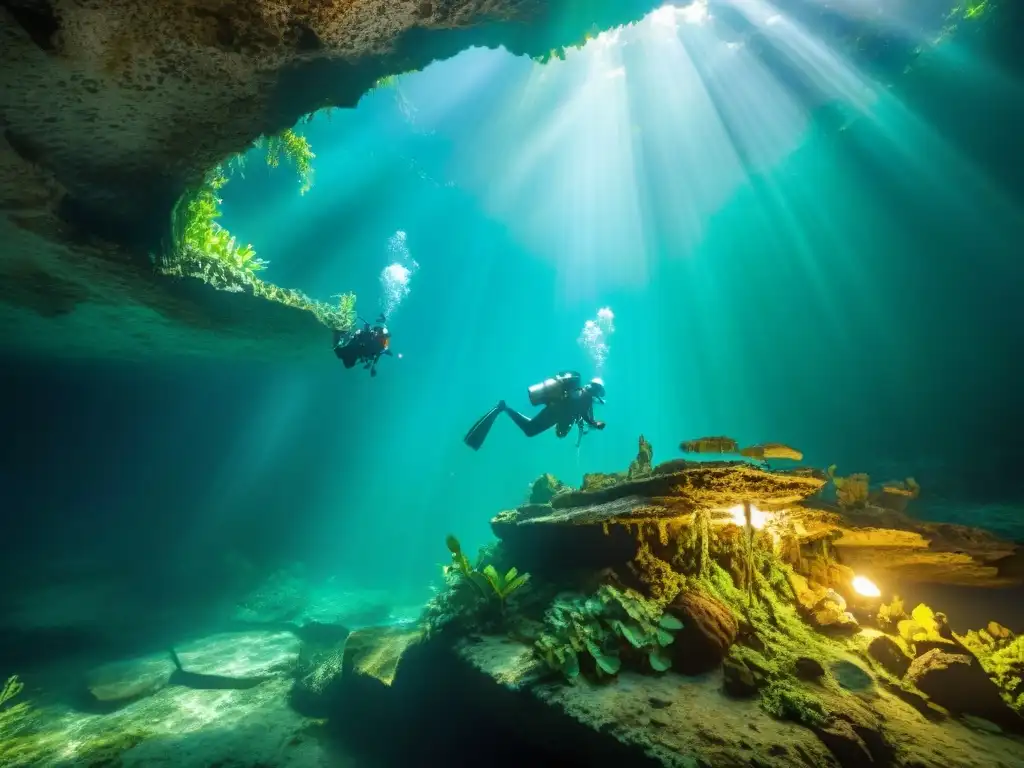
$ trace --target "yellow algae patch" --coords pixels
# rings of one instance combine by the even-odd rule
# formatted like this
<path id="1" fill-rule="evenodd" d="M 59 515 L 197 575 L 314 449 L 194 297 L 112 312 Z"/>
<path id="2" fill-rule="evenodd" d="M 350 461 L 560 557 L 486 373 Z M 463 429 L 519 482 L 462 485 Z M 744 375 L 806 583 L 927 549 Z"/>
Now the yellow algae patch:
<path id="1" fill-rule="evenodd" d="M 387 686 L 392 685 L 405 652 L 424 638 L 421 629 L 411 630 L 389 627 L 368 627 L 352 632 L 348 639 L 345 650 L 346 661 L 354 672 L 374 678 Z"/>

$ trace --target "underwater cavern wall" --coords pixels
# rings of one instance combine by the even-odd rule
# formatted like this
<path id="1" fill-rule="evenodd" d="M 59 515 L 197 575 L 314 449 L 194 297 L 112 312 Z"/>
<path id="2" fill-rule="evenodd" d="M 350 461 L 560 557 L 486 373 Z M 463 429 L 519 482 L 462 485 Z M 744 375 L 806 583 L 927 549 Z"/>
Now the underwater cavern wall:
<path id="1" fill-rule="evenodd" d="M 173 207 L 186 188 L 199 183 L 207 171 L 260 136 L 277 134 L 320 106 L 350 106 L 381 77 L 421 67 L 474 44 L 503 45 L 514 51 L 538 54 L 582 39 L 589 30 L 633 21 L 655 6 L 655 2 L 381 2 L 323 4 L 231 3 L 212 9 L 206 3 L 120 1 L 112 3 L 10 0 L 0 10 L 4 134 L 0 149 L 3 255 L 2 323 L 8 348 L 67 356 L 146 357 L 161 349 L 174 353 L 292 360 L 321 345 L 316 322 L 305 313 L 230 296 L 155 277 L 150 259 L 168 247 Z M 76 333 L 89 335 L 88 349 L 66 341 Z M 136 333 L 123 333 L 127 315 Z"/>
<path id="2" fill-rule="evenodd" d="M 661 4 L 654 0 L 545 2 L 541 0 L 413 2 L 382 0 L 357 6 L 257 3 L 77 2 L 70 0 L 7 0 L 0 10 L 4 133 L 0 145 L 2 233 L 0 316 L 7 348 L 27 353 L 135 358 L 164 353 L 291 360 L 318 353 L 321 342 L 319 324 L 304 311 L 240 295 L 211 294 L 205 285 L 155 276 L 150 258 L 165 251 L 173 237 L 170 214 L 181 194 L 225 158 L 245 150 L 258 136 L 276 136 L 304 115 L 324 106 L 351 106 L 382 77 L 419 68 L 474 45 L 507 48 L 511 53 L 542 57 L 604 29 L 637 20 Z M 839 23 L 834 13 L 806 0 L 793 0 L 779 5 L 797 21 L 820 22 L 829 42 L 859 63 L 875 65 L 883 79 L 899 77 L 919 42 L 893 32 L 870 34 L 862 21 Z M 914 18 L 934 38 L 947 23 L 948 1 L 936 0 L 915 10 Z M 759 46 L 765 58 L 797 91 L 814 90 L 772 46 Z M 739 35 L 759 36 L 728 4 L 713 0 L 708 5 Z M 88 335 L 88 347 L 70 340 Z"/>

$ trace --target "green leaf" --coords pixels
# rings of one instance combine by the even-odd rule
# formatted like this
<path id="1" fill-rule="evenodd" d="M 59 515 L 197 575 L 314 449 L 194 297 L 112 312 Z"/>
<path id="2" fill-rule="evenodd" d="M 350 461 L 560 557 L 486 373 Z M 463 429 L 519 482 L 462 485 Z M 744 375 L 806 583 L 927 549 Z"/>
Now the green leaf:
<path id="1" fill-rule="evenodd" d="M 606 673 L 612 675 L 616 674 L 619 670 L 621 666 L 621 660 L 617 655 L 605 653 L 603 649 L 595 642 L 587 639 L 587 649 L 600 669 Z"/>
<path id="2" fill-rule="evenodd" d="M 641 648 L 647 645 L 647 639 L 638 628 L 621 622 L 619 622 L 619 630 L 624 638 L 635 648 Z"/>
<path id="3" fill-rule="evenodd" d="M 651 666 L 655 670 L 659 672 L 667 671 L 671 666 L 671 658 L 660 648 L 656 648 L 651 650 L 648 656 Z"/>
<path id="4" fill-rule="evenodd" d="M 504 580 L 506 583 L 514 580 L 518 573 L 517 568 L 513 567 L 509 569 L 504 578 Z"/>
<path id="5" fill-rule="evenodd" d="M 571 680 L 577 677 L 580 672 L 578 657 L 575 651 L 570 647 L 565 649 L 562 660 L 561 669 L 564 675 Z"/>
<path id="6" fill-rule="evenodd" d="M 681 630 L 684 626 L 683 622 L 673 615 L 668 613 L 663 613 L 658 622 L 660 627 L 669 630 Z"/>
<path id="7" fill-rule="evenodd" d="M 658 628 L 656 631 L 656 638 L 660 646 L 665 646 L 670 645 L 674 640 L 674 635 L 664 629 Z"/>
<path id="8" fill-rule="evenodd" d="M 499 575 L 493 565 L 489 564 L 483 570 L 483 574 L 491 585 L 495 592 L 500 596 L 502 592 L 502 588 L 503 584 Z"/>
<path id="9" fill-rule="evenodd" d="M 517 590 L 526 584 L 530 578 L 530 574 L 522 574 L 518 576 L 510 582 L 506 583 L 503 591 L 503 595 L 506 596 Z"/>
<path id="10" fill-rule="evenodd" d="M 617 656 L 613 656 L 601 655 L 600 657 L 596 657 L 595 660 L 601 670 L 610 675 L 615 675 L 621 669 L 621 659 Z"/>

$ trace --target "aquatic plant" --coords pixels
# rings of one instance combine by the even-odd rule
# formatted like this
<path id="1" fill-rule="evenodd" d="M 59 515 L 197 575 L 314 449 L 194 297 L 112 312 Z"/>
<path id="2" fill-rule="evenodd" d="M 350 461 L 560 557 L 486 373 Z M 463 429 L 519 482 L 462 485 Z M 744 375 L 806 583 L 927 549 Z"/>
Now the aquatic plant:
<path id="1" fill-rule="evenodd" d="M 287 129 L 278 134 L 270 136 L 262 136 L 254 142 L 254 146 L 265 149 L 265 159 L 268 166 L 272 168 L 278 168 L 282 159 L 289 161 L 294 167 L 300 182 L 300 194 L 304 194 L 312 188 L 314 172 L 312 162 L 316 156 L 313 152 L 308 140 L 291 129 Z"/>
<path id="2" fill-rule="evenodd" d="M 517 568 L 513 567 L 508 570 L 504 576 L 500 575 L 493 565 L 488 564 L 482 572 L 488 583 L 499 600 L 502 612 L 504 612 L 507 599 L 511 594 L 525 585 L 530 580 L 530 573 L 519 574 Z"/>
<path id="3" fill-rule="evenodd" d="M 446 544 L 452 561 L 442 567 L 444 585 L 428 603 L 421 621 L 428 635 L 453 625 L 465 628 L 474 624 L 489 623 L 493 620 L 493 613 L 488 610 L 496 604 L 500 610 L 500 621 L 505 620 L 508 598 L 528 583 L 531 576 L 527 573 L 520 574 L 515 567 L 510 568 L 502 575 L 492 563 L 484 563 L 493 554 L 489 548 L 481 548 L 475 564 L 471 563 L 454 534 L 446 536 Z"/>
<path id="4" fill-rule="evenodd" d="M 983 668 L 999 687 L 1004 700 L 1019 713 L 1024 714 L 1024 636 L 1018 636 L 1008 629 L 995 622 L 990 622 L 987 627 L 974 631 L 969 631 L 965 636 L 955 635 L 956 639 L 976 657 Z"/>
<path id="5" fill-rule="evenodd" d="M 876 620 L 880 628 L 886 631 L 890 631 L 897 628 L 898 623 L 907 618 L 907 616 L 902 599 L 897 595 L 894 596 L 890 603 L 881 605 L 876 616 Z"/>
<path id="6" fill-rule="evenodd" d="M 837 466 L 834 464 L 827 468 L 827 473 L 835 488 L 840 506 L 850 508 L 862 507 L 867 503 L 869 491 L 869 475 L 861 473 L 855 474 L 845 477 L 840 477 L 835 474 Z"/>
<path id="7" fill-rule="evenodd" d="M 662 673 L 671 667 L 671 659 L 664 648 L 674 641 L 674 633 L 683 628 L 681 621 L 632 589 L 621 590 L 610 585 L 602 585 L 592 597 L 561 595 L 545 612 L 544 630 L 535 644 L 536 653 L 552 669 L 560 672 L 568 679 L 573 679 L 581 673 L 580 657 L 591 659 L 595 673 L 599 678 L 617 674 L 625 660 L 645 659 L 652 670 Z"/>
<path id="8" fill-rule="evenodd" d="M 183 198 L 184 206 L 183 227 L 180 238 L 183 247 L 197 251 L 243 273 L 255 272 L 265 268 L 267 262 L 256 257 L 256 252 L 251 244 L 242 244 L 216 221 L 222 214 L 218 192 L 229 181 L 222 165 L 218 165 L 206 175 L 201 185 L 189 195 Z"/>
<path id="9" fill-rule="evenodd" d="M 18 728 L 23 721 L 29 710 L 29 706 L 26 702 L 11 703 L 22 691 L 24 686 L 16 675 L 8 678 L 0 692 L 0 736 L 5 738 Z"/>
<path id="10" fill-rule="evenodd" d="M 944 614 L 934 612 L 926 605 L 922 603 L 915 607 L 911 613 L 911 618 L 898 621 L 896 626 L 901 642 L 912 656 L 916 642 L 941 642 L 951 639 L 952 635 L 948 628 L 948 624 Z"/>
<path id="11" fill-rule="evenodd" d="M 165 275 L 198 278 L 218 289 L 231 292 L 244 292 L 312 313 L 326 327 L 343 332 L 349 331 L 355 323 L 354 294 L 341 294 L 337 306 L 314 300 L 299 291 L 281 288 L 258 278 L 257 274 L 269 263 L 258 257 L 253 246 L 239 241 L 216 220 L 222 215 L 220 192 L 234 171 L 244 169 L 244 156 L 236 154 L 211 170 L 198 185 L 186 192 L 175 205 L 171 219 L 171 241 L 160 258 L 153 256 L 158 271 Z M 306 139 L 288 129 L 277 136 L 259 138 L 254 146 L 265 146 L 267 164 L 275 168 L 285 157 L 294 165 L 305 192 L 312 183 L 312 152 Z"/>

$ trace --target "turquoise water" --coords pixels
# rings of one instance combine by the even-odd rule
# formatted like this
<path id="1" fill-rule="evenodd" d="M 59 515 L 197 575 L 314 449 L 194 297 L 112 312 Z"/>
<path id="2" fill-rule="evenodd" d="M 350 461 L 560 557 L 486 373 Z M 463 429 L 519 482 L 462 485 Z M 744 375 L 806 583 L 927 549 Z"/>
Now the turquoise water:
<path id="1" fill-rule="evenodd" d="M 924 490 L 940 497 L 990 486 L 1002 457 L 951 471 L 970 446 L 1007 438 L 1015 421 L 1000 409 L 1021 330 L 1015 243 L 1022 230 L 1019 190 L 999 183 L 959 135 L 948 140 L 926 111 L 961 93 L 999 93 L 1010 86 L 970 60 L 971 50 L 950 43 L 932 52 L 892 90 L 822 46 L 808 31 L 781 30 L 779 40 L 813 85 L 798 88 L 740 44 L 721 39 L 700 19 L 680 15 L 673 27 L 655 19 L 598 39 L 545 66 L 500 50 L 473 49 L 365 95 L 355 110 L 320 113 L 298 127 L 316 151 L 314 188 L 302 197 L 288 169 L 268 171 L 256 150 L 224 193 L 224 224 L 271 262 L 265 277 L 323 299 L 353 289 L 361 315 L 372 320 L 387 298 L 380 272 L 396 261 L 411 268 L 407 291 L 388 321 L 401 359 L 383 359 L 378 378 L 340 368 L 325 346 L 323 365 L 299 377 L 318 403 L 313 414 L 298 394 L 283 392 L 265 418 L 282 422 L 309 419 L 330 423 L 326 443 L 301 448 L 337 466 L 301 491 L 304 513 L 332 545 L 311 555 L 359 563 L 380 546 L 409 579 L 418 579 L 450 530 L 473 546 L 489 539 L 488 518 L 521 500 L 530 480 L 546 471 L 576 485 L 584 472 L 617 471 L 629 465 L 641 432 L 654 445 L 656 461 L 676 457 L 680 440 L 721 433 L 745 443 L 777 441 L 796 445 L 812 464 L 873 473 L 880 480 L 924 473 Z M 608 398 L 597 414 L 609 427 L 576 443 L 547 433 L 528 441 L 502 416 L 479 454 L 460 443 L 467 428 L 499 398 L 529 414 L 526 387 L 566 367 L 605 378 Z M 606 307 L 615 315 L 603 365 L 578 342 L 585 324 Z M 969 109 L 959 122 L 985 119 Z"/>
<path id="2" fill-rule="evenodd" d="M 381 359 L 378 375 L 342 368 L 324 327 L 322 357 L 312 360 L 187 359 L 161 347 L 159 361 L 35 361 L 8 366 L 0 488 L 18 523 L 1 565 L 0 681 L 19 673 L 27 684 L 13 701 L 30 704 L 52 765 L 76 765 L 105 738 L 124 765 L 208 765 L 243 756 L 260 765 L 408 765 L 408 757 L 457 765 L 449 740 L 506 733 L 492 719 L 506 700 L 460 697 L 479 683 L 407 675 L 394 698 L 416 710 L 415 729 L 394 728 L 360 675 L 345 675 L 355 709 L 331 710 L 328 731 L 356 733 L 341 762 L 311 735 L 306 715 L 321 717 L 331 695 L 311 696 L 306 671 L 327 669 L 352 628 L 413 623 L 450 558 L 444 537 L 455 534 L 468 554 L 494 541 L 490 518 L 523 502 L 533 480 L 545 472 L 578 486 L 585 473 L 624 471 L 642 434 L 654 447 L 654 463 L 680 457 L 680 441 L 721 434 L 743 445 L 778 441 L 801 450 L 804 464 L 870 474 L 875 483 L 915 476 L 923 489 L 908 511 L 925 520 L 968 523 L 1024 543 L 1024 486 L 1016 451 L 1024 420 L 1020 397 L 1024 220 L 1024 64 L 1018 51 L 1019 10 L 990 0 L 939 45 L 948 2 L 789 2 L 793 16 L 754 0 L 731 0 L 708 18 L 704 3 L 658 13 L 543 64 L 499 49 L 471 49 L 368 92 L 354 109 L 315 113 L 296 127 L 316 152 L 314 185 L 305 195 L 290 168 L 268 169 L 262 149 L 252 149 L 223 190 L 223 225 L 270 263 L 261 277 L 327 302 L 352 290 L 367 321 L 386 309 L 395 357 Z M 595 411 L 608 428 L 584 436 L 526 438 L 502 415 L 478 453 L 462 443 L 469 427 L 500 399 L 531 416 L 527 387 L 567 368 L 604 379 L 608 400 Z M 954 606 L 953 629 L 978 628 L 993 618 L 1024 632 L 1019 592 L 908 585 L 907 602 Z M 756 707 L 719 709 L 718 678 L 700 683 L 713 729 L 743 731 Z M 656 698 L 634 689 L 649 724 L 681 688 L 670 681 Z M 347 760 L 360 740 L 396 749 L 395 762 Z M 519 764 L 536 760 L 538 745 L 511 737 L 500 758 Z M 774 722 L 761 713 L 763 756 L 777 757 Z M 848 57 L 834 43 L 866 30 Z M 950 737 L 965 754 L 973 749 L 963 728 Z M 574 737 L 566 747 L 577 760 L 587 750 Z M 727 15 L 730 5 L 750 17 L 747 27 Z M 437 691 L 457 693 L 435 708 Z"/>

